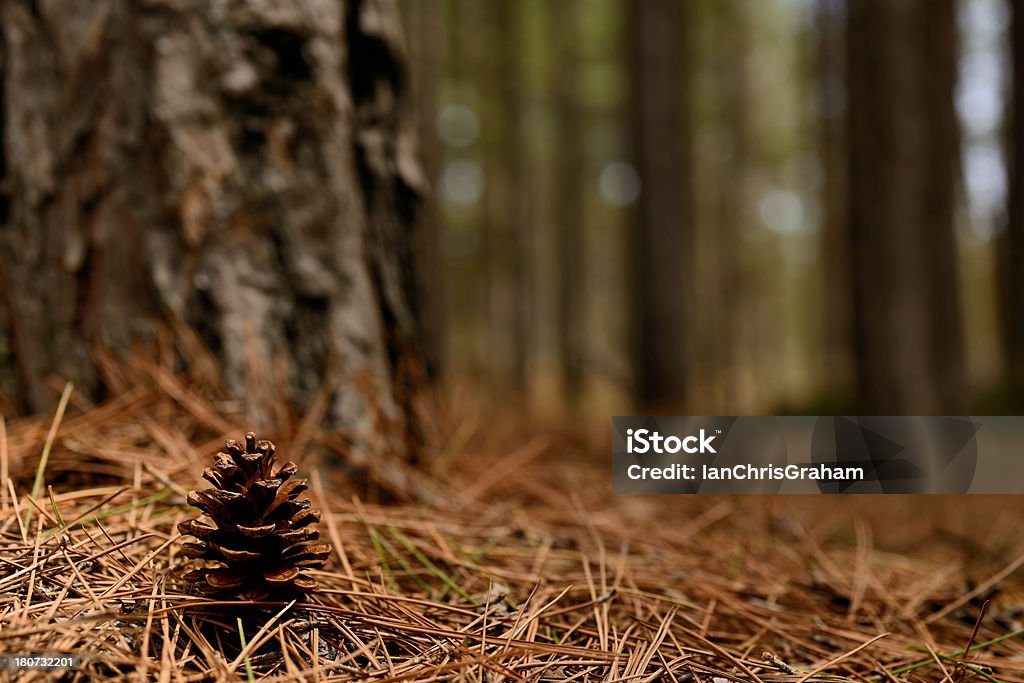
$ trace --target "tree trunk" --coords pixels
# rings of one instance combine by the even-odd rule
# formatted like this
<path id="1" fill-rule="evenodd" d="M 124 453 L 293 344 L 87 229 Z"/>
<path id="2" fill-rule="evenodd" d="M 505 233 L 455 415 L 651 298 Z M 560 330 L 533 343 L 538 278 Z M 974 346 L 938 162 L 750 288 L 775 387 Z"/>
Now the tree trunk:
<path id="1" fill-rule="evenodd" d="M 711 24 L 714 38 L 714 63 L 720 108 L 719 112 L 722 162 L 718 166 L 715 222 L 711 227 L 711 241 L 714 251 L 714 269 L 710 275 L 714 290 L 708 312 L 711 317 L 710 334 L 702 335 L 712 376 L 710 382 L 721 410 L 728 411 L 728 406 L 749 405 L 752 398 L 743 381 L 751 354 L 746 343 L 746 317 L 754 311 L 748 295 L 752 280 L 742 262 L 744 251 L 741 232 L 751 219 L 749 208 L 752 203 L 748 175 L 753 165 L 750 141 L 751 116 L 748 61 L 751 53 L 750 7 L 742 0 L 730 0 L 716 5 L 715 21 Z"/>
<path id="2" fill-rule="evenodd" d="M 865 0 L 849 4 L 847 58 L 849 173 L 849 240 L 853 289 L 853 340 L 862 411 L 877 414 L 963 414 L 968 406 L 958 291 L 956 248 L 953 220 L 958 136 L 953 101 L 956 68 L 954 0 L 892 2 L 888 0 Z"/>
<path id="3" fill-rule="evenodd" d="M 821 236 L 821 298 L 822 386 L 827 392 L 836 394 L 850 390 L 852 382 L 850 314 L 849 308 L 850 294 L 846 237 L 847 203 L 847 163 L 846 159 L 843 51 L 843 10 L 841 0 L 820 0 L 817 7 L 816 23 L 817 37 L 814 47 L 814 87 L 817 100 L 818 143 L 823 177 L 820 193 L 822 209 Z"/>
<path id="4" fill-rule="evenodd" d="M 557 230 L 556 243 L 558 268 L 557 315 L 558 348 L 564 388 L 568 404 L 573 408 L 578 406 L 583 389 L 584 373 L 585 279 L 586 245 L 585 241 L 583 183 L 584 173 L 583 114 L 578 87 L 580 61 L 579 48 L 578 3 L 574 0 L 563 0 L 551 4 L 553 33 L 558 37 L 555 58 L 555 92 L 557 112 L 558 147 L 556 155 L 556 204 Z"/>
<path id="5" fill-rule="evenodd" d="M 502 323 L 511 345 L 511 379 L 513 387 L 521 397 L 527 392 L 532 342 L 533 291 L 531 203 L 532 195 L 528 173 L 528 151 L 524 132 L 524 53 L 523 26 L 526 7 L 524 0 L 503 0 L 493 5 L 497 38 L 498 78 L 498 101 L 503 114 L 498 155 L 502 169 L 499 209 L 496 224 L 500 237 L 499 247 L 504 261 L 504 273 L 502 311 L 506 314 Z"/>
<path id="6" fill-rule="evenodd" d="M 689 115 L 687 101 L 687 51 L 683 12 L 688 4 L 672 0 L 649 0 L 627 3 L 631 91 L 630 100 L 634 154 L 642 185 L 637 215 L 628 235 L 631 265 L 632 360 L 636 399 L 649 406 L 667 406 L 684 401 L 688 381 L 687 348 L 691 270 L 692 220 Z"/>
<path id="7" fill-rule="evenodd" d="M 431 186 L 417 214 L 415 233 L 414 262 L 417 290 L 430 294 L 421 298 L 417 313 L 422 362 L 428 379 L 437 380 L 443 369 L 446 346 L 446 330 L 445 283 L 441 250 L 441 222 L 435 189 L 443 152 L 436 130 L 437 100 L 442 69 L 445 26 L 441 4 L 435 1 L 405 0 L 402 6 L 404 22 L 407 28 L 412 98 L 415 103 L 416 121 L 424 173 Z"/>
<path id="8" fill-rule="evenodd" d="M 243 401 L 255 429 L 272 421 L 273 404 L 283 393 L 299 411 L 325 383 L 333 391 L 328 422 L 357 435 L 374 433 L 377 411 L 411 428 L 408 377 L 401 368 L 416 349 L 418 296 L 412 273 L 410 233 L 423 180 L 414 156 L 415 130 L 405 95 L 407 77 L 396 6 L 385 0 L 352 0 L 346 3 L 177 0 L 58 2 L 9 0 L 3 4 L 3 148 L 6 170 L 0 229 L 0 263 L 7 320 L 0 333 L 14 351 L 0 367 L 24 410 L 47 410 L 54 398 L 44 383 L 50 372 L 69 379 L 93 399 L 104 396 L 104 377 L 93 358 L 95 349 L 122 351 L 152 342 L 163 324 L 196 330 L 217 359 L 228 389 Z"/>
<path id="9" fill-rule="evenodd" d="M 1008 381 L 1016 399 L 1024 397 L 1024 166 L 1024 65 L 1024 9 L 1019 2 L 1011 2 L 1011 32 L 1012 87 L 1010 109 L 1008 161 L 1009 166 L 1008 195 L 1008 223 L 1006 233 L 1001 237 L 1000 262 L 1000 276 L 1004 351 Z"/>

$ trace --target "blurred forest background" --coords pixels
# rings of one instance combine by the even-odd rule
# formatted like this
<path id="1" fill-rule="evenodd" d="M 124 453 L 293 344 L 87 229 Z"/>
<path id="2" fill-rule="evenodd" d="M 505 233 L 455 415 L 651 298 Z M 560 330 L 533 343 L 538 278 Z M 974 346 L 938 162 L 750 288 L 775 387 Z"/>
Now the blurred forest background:
<path id="1" fill-rule="evenodd" d="M 439 363 L 450 376 L 471 377 L 501 391 L 522 391 L 533 411 L 623 412 L 632 396 L 642 405 L 697 414 L 806 413 L 1001 413 L 1021 410 L 1024 371 L 1024 183 L 1018 163 L 1024 156 L 1024 7 L 1011 0 L 852 0 L 645 0 L 404 1 L 403 7 L 424 156 L 437 196 L 422 219 L 436 225 L 440 246 L 430 291 L 445 293 L 434 331 Z"/>
<path id="2" fill-rule="evenodd" d="M 89 3 L 3 2 L 0 41 L 0 290 L 0 408 L 9 413 L 51 411 L 66 379 L 94 402 L 125 390 L 114 360 L 141 343 L 168 368 L 186 371 L 195 392 L 238 399 L 256 424 L 293 425 L 314 406 L 333 427 L 363 434 L 403 432 L 406 443 L 419 441 L 412 390 L 427 376 L 539 416 L 604 416 L 645 410 L 699 414 L 997 414 L 1024 410 L 1024 8 L 1011 0 L 353 0 L 344 3 L 171 0 Z M 402 430 L 381 427 L 380 415 L 406 425 Z"/>

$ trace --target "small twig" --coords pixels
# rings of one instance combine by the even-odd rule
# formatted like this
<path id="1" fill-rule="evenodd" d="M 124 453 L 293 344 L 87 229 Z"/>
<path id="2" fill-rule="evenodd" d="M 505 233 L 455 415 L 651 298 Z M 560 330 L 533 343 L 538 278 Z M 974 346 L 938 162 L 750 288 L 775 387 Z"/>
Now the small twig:
<path id="1" fill-rule="evenodd" d="M 986 614 L 990 604 L 991 600 L 987 600 L 983 603 L 964 651 L 963 661 L 965 661 L 970 658 L 973 645 L 980 628 L 982 622 Z"/>
<path id="2" fill-rule="evenodd" d="M 796 675 L 801 673 L 768 650 L 762 653 L 762 658 L 768 665 L 776 668 L 786 673 Z"/>

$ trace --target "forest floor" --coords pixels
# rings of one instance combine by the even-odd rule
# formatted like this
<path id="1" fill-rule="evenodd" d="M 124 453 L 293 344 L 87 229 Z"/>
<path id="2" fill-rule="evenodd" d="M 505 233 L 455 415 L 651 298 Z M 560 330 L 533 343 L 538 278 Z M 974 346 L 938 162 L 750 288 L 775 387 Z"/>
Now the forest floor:
<path id="1" fill-rule="evenodd" d="M 187 594 L 181 577 L 189 562 L 181 553 L 177 523 L 196 515 L 184 500 L 225 440 L 247 432 L 228 405 L 205 400 L 158 366 L 139 366 L 130 390 L 97 407 L 72 394 L 67 413 L 0 422 L 0 654 L 74 653 L 82 656 L 81 669 L 65 676 L 73 681 L 116 677 L 176 681 L 270 678 L 277 680 L 600 681 L 1024 681 L 1023 502 L 1000 498 L 611 496 L 605 432 L 541 427 L 510 419 L 497 425 L 457 406 L 439 418 L 431 475 L 418 474 L 377 454 L 360 458 L 308 418 L 276 437 L 279 452 L 311 477 L 310 498 L 324 513 L 321 535 L 335 546 L 329 565 L 315 573 L 321 588 L 302 603 L 215 602 Z"/>

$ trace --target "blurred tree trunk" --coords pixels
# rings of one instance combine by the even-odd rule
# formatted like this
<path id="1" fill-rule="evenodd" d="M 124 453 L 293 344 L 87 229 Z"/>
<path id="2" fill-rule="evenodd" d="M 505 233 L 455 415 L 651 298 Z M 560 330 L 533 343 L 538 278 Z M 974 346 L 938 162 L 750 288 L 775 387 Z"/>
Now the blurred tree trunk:
<path id="1" fill-rule="evenodd" d="M 513 387 L 522 397 L 527 389 L 531 345 L 533 280 L 532 255 L 531 195 L 526 138 L 524 134 L 524 46 L 522 25 L 525 8 L 524 0 L 503 0 L 494 4 L 494 19 L 497 32 L 497 76 L 498 99 L 504 125 L 498 133 L 500 137 L 498 158 L 502 171 L 503 187 L 499 190 L 497 226 L 500 231 L 499 249 L 502 253 L 504 264 L 503 298 L 501 308 L 506 316 L 502 323 L 511 345 L 511 378 Z"/>
<path id="2" fill-rule="evenodd" d="M 821 202 L 822 206 L 821 269 L 822 290 L 821 294 L 823 387 L 830 392 L 849 391 L 852 378 L 850 351 L 850 287 L 845 226 L 847 218 L 847 162 L 846 158 L 843 50 L 844 9 L 840 0 L 819 0 L 816 15 L 817 40 L 814 49 L 814 86 L 817 99 L 818 144 L 822 170 Z"/>
<path id="3" fill-rule="evenodd" d="M 968 408 L 968 392 L 963 351 L 953 216 L 954 211 L 958 133 L 953 101 L 956 70 L 955 9 L 953 0 L 864 0 L 849 4 L 847 52 L 849 187 L 849 243 L 853 292 L 853 339 L 862 412 L 889 414 L 963 414 Z"/>
<path id="4" fill-rule="evenodd" d="M 7 324 L 0 334 L 12 347 L 0 373 L 14 375 L 22 410 L 47 410 L 54 397 L 44 384 L 50 372 L 73 380 L 89 397 L 102 398 L 106 379 L 94 359 L 96 349 L 119 351 L 152 344 L 163 324 L 197 331 L 215 358 L 228 388 L 242 399 L 255 428 L 270 423 L 282 396 L 300 411 L 325 384 L 332 391 L 327 421 L 356 437 L 380 431 L 379 415 L 395 421 L 392 434 L 411 434 L 411 391 L 402 364 L 415 359 L 419 295 L 413 276 L 410 234 L 423 181 L 415 156 L 415 129 L 406 97 L 406 67 L 396 6 L 382 0 L 324 3 L 302 0 L 287 3 L 178 1 L 55 3 L 9 0 L 2 5 L 4 59 L 2 120 L 6 173 L 0 261 Z"/>
<path id="5" fill-rule="evenodd" d="M 580 66 L 579 9 L 577 0 L 563 0 L 551 4 L 553 33 L 557 39 L 555 57 L 555 92 L 557 111 L 558 146 L 556 160 L 557 261 L 558 265 L 557 322 L 559 357 L 566 397 L 570 406 L 577 407 L 583 390 L 585 345 L 584 336 L 586 296 L 584 291 L 586 252 L 583 187 L 584 175 L 584 115 L 578 85 Z"/>
<path id="6" fill-rule="evenodd" d="M 689 4 L 673 0 L 649 0 L 627 3 L 630 70 L 630 100 L 632 136 L 636 164 L 643 184 L 635 222 L 628 233 L 631 267 L 632 362 L 637 401 L 649 406 L 665 406 L 685 401 L 688 382 L 688 331 L 693 231 L 692 220 L 690 145 L 688 101 L 688 52 L 683 13 Z"/>
<path id="7" fill-rule="evenodd" d="M 751 201 L 748 185 L 748 174 L 752 164 L 750 145 L 750 98 L 747 60 L 750 54 L 749 5 L 743 0 L 731 0 L 717 4 L 714 24 L 715 68 L 721 101 L 721 162 L 717 187 L 717 219 L 712 227 L 715 253 L 714 268 L 711 278 L 715 283 L 712 302 L 707 302 L 713 322 L 710 335 L 702 335 L 715 375 L 711 385 L 717 388 L 720 409 L 728 412 L 727 406 L 749 405 L 752 398 L 743 381 L 744 369 L 749 366 L 744 320 L 751 311 L 741 258 L 744 252 L 740 237 L 741 230 L 750 218 L 748 211 Z"/>
<path id="8" fill-rule="evenodd" d="M 1017 397 L 1024 396 L 1024 9 L 1019 2 L 1011 2 L 1011 34 L 1012 84 L 1010 108 L 1008 163 L 1009 167 L 1008 218 L 1007 230 L 1001 239 L 1000 260 L 1000 276 L 1004 351 L 1009 383 Z"/>
<path id="9" fill-rule="evenodd" d="M 503 113 L 496 104 L 498 96 L 497 62 L 493 45 L 497 38 L 488 4 L 473 0 L 448 0 L 446 4 L 449 39 L 447 47 L 446 79 L 458 104 L 472 107 L 478 121 L 489 123 L 479 131 L 479 161 L 485 176 L 482 213 L 475 220 L 478 238 L 472 263 L 468 264 L 461 279 L 453 284 L 451 292 L 453 303 L 453 328 L 460 327 L 459 312 L 469 311 L 465 318 L 470 324 L 472 367 L 486 384 L 493 385 L 498 379 L 496 370 L 507 356 L 505 345 L 507 334 L 500 335 L 499 302 L 500 275 L 496 235 L 500 218 L 500 206 L 495 188 L 501 185 L 501 169 L 492 163 L 499 153 L 493 132 L 501 126 Z M 465 91 L 478 89 L 480 94 L 478 99 L 470 98 Z"/>
<path id="10" fill-rule="evenodd" d="M 412 99 L 415 104 L 417 131 L 424 173 L 431 186 L 417 213 L 413 251 L 417 289 L 430 294 L 422 298 L 417 313 L 422 361 L 428 378 L 437 379 L 443 368 L 446 343 L 446 290 L 441 249 L 441 220 L 435 191 L 443 152 L 436 130 L 437 102 L 443 56 L 445 25 L 441 4 L 435 0 L 405 0 L 402 5 L 404 22 L 407 29 Z"/>

